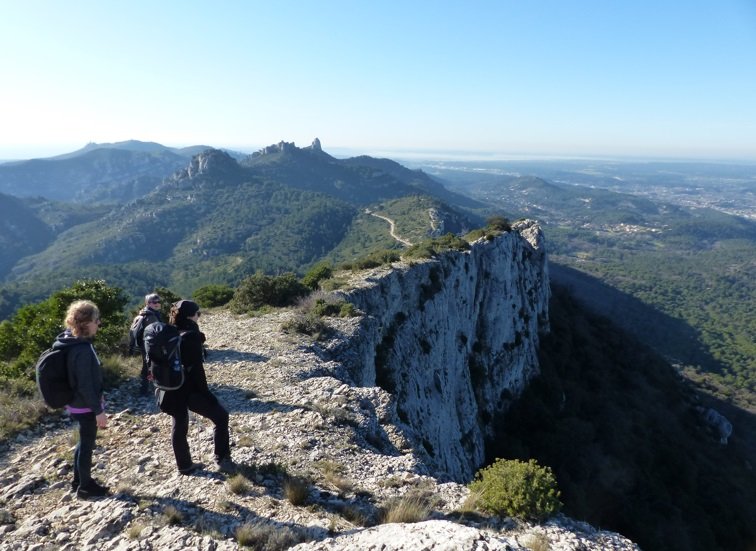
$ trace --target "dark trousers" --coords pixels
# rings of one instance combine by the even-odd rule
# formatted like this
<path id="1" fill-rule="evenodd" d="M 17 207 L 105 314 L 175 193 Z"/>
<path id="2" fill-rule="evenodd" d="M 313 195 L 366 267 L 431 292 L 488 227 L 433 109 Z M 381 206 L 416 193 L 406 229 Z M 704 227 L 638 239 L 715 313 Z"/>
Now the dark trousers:
<path id="1" fill-rule="evenodd" d="M 142 352 L 142 366 L 140 374 L 140 390 L 142 393 L 146 393 L 148 389 L 148 375 L 149 363 L 144 352 Z"/>
<path id="2" fill-rule="evenodd" d="M 92 412 L 89 413 L 71 414 L 71 416 L 79 425 L 79 441 L 75 449 L 74 456 L 74 482 L 78 482 L 82 487 L 87 485 L 92 481 L 91 472 L 93 451 L 95 446 L 97 432 L 96 415 Z"/>
<path id="3" fill-rule="evenodd" d="M 214 457 L 218 461 L 230 455 L 229 432 L 229 414 L 211 392 L 206 393 L 191 393 L 187 396 L 185 408 L 178 408 L 170 413 L 173 418 L 172 443 L 177 465 L 179 469 L 187 468 L 192 465 L 192 460 L 189 445 L 187 439 L 189 424 L 189 410 L 211 420 L 214 424 Z"/>

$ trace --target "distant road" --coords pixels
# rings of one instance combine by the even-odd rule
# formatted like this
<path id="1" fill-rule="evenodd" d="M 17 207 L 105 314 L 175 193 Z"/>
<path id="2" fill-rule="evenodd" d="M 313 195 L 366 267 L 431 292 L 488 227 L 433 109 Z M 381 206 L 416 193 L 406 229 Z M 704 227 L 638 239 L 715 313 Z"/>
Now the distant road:
<path id="1" fill-rule="evenodd" d="M 400 237 L 395 233 L 395 222 L 391 219 L 387 217 L 377 214 L 373 212 L 368 209 L 365 210 L 366 213 L 384 220 L 388 222 L 390 226 L 390 235 L 397 241 L 402 244 L 406 246 L 412 246 L 411 242 Z"/>

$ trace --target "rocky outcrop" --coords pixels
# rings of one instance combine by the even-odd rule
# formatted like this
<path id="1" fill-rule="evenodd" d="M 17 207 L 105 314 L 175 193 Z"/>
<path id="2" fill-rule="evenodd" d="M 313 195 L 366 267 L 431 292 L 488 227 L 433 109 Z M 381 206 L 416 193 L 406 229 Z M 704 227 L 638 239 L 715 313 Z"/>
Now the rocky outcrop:
<path id="1" fill-rule="evenodd" d="M 178 171 L 171 177 L 171 181 L 175 182 L 179 182 L 212 173 L 215 176 L 221 176 L 228 173 L 239 173 L 239 165 L 229 154 L 223 151 L 215 149 L 209 149 L 194 156 L 187 167 Z"/>
<path id="2" fill-rule="evenodd" d="M 719 443 L 724 446 L 727 445 L 729 437 L 731 436 L 733 429 L 732 423 L 723 415 L 715 409 L 699 407 L 697 409 L 706 424 L 716 435 L 719 439 Z"/>
<path id="3" fill-rule="evenodd" d="M 252 154 L 252 157 L 262 156 L 280 153 L 284 153 L 294 151 L 297 149 L 294 142 L 289 142 L 281 141 L 281 142 L 267 146 Z"/>
<path id="4" fill-rule="evenodd" d="M 483 238 L 474 243 L 469 251 L 443 253 L 436 259 L 374 271 L 352 283 L 359 287 L 343 295 L 366 314 L 358 329 L 358 335 L 346 342 L 341 356 L 356 385 L 377 386 L 394 396 L 400 423 L 416 435 L 435 470 L 457 481 L 467 481 L 485 459 L 485 438 L 491 435 L 493 421 L 501 418 L 511 402 L 519 396 L 531 378 L 538 373 L 537 352 L 540 332 L 548 329 L 548 269 L 542 234 L 535 221 L 522 221 L 509 232 L 490 240 Z"/>

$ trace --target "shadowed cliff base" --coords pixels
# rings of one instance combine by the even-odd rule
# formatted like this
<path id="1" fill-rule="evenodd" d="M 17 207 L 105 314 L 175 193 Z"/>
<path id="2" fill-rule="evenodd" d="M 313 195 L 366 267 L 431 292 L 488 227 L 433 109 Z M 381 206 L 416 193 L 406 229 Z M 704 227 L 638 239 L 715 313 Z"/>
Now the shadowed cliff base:
<path id="1" fill-rule="evenodd" d="M 696 330 L 682 320 L 674 318 L 615 288 L 610 286 L 596 278 L 578 270 L 552 262 L 550 266 L 550 275 L 553 282 L 566 288 L 576 300 L 597 314 L 612 320 L 614 324 L 672 361 L 688 365 L 699 365 L 706 371 L 719 374 L 723 373 L 725 367 L 701 346 Z"/>
<path id="2" fill-rule="evenodd" d="M 697 409 L 702 406 L 725 409 L 728 405 L 701 394 L 660 357 L 615 327 L 611 321 L 583 311 L 566 289 L 552 285 L 551 334 L 543 339 L 540 355 L 542 375 L 535 379 L 501 422 L 496 440 L 489 449 L 490 457 L 533 458 L 554 468 L 568 515 L 623 533 L 646 550 L 670 550 L 753 549 L 756 533 L 752 521 L 756 516 L 752 437 L 756 430 L 756 418 L 742 409 L 726 446 L 709 428 Z"/>

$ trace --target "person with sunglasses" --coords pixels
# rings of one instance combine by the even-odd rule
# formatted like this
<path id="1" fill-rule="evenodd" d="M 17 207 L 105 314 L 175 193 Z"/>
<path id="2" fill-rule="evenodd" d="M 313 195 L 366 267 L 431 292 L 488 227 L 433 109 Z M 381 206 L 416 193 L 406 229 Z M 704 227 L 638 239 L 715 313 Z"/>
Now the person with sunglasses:
<path id="1" fill-rule="evenodd" d="M 67 329 L 57 336 L 55 346 L 66 347 L 66 361 L 69 384 L 74 391 L 74 398 L 66 407 L 67 412 L 79 425 L 79 440 L 74 451 L 73 479 L 70 486 L 80 498 L 102 497 L 109 494 L 109 489 L 94 479 L 91 474 L 92 460 L 98 428 L 103 429 L 107 427 L 108 417 L 104 410 L 103 373 L 100 361 L 96 353 L 92 342 L 101 324 L 99 308 L 93 302 L 85 300 L 74 301 L 68 308 L 64 322 Z"/>
<path id="2" fill-rule="evenodd" d="M 172 438 L 172 445 L 178 470 L 182 474 L 191 474 L 202 468 L 202 464 L 193 462 L 187 438 L 189 425 L 189 410 L 211 420 L 214 424 L 214 455 L 220 471 L 231 473 L 236 470 L 230 455 L 229 414 L 209 388 L 204 367 L 204 343 L 206 338 L 199 328 L 198 322 L 201 315 L 199 304 L 190 300 L 181 300 L 172 305 L 168 322 L 177 327 L 181 335 L 180 354 L 182 363 L 185 369 L 185 380 L 182 386 L 175 390 L 165 392 L 159 396 L 159 408 L 173 417 Z"/>

